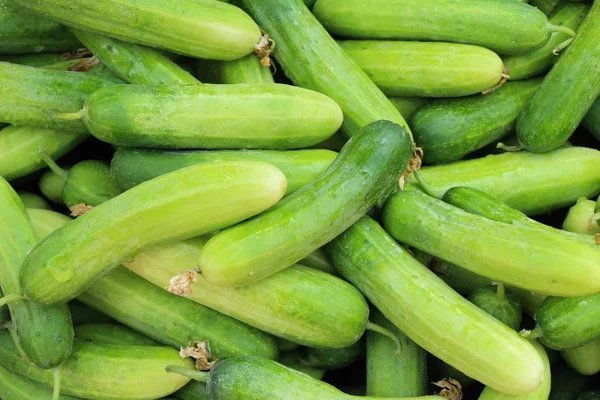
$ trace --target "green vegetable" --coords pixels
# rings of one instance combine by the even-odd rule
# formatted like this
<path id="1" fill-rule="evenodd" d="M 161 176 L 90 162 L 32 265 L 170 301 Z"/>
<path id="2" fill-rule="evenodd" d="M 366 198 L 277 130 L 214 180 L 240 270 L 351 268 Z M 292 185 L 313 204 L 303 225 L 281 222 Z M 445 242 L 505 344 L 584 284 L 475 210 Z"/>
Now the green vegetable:
<path id="1" fill-rule="evenodd" d="M 52 400 L 52 391 L 17 374 L 13 373 L 5 368 L 0 366 L 0 395 L 3 400 Z M 79 400 L 81 399 L 66 395 L 62 395 L 58 398 L 61 400 Z"/>
<path id="2" fill-rule="evenodd" d="M 304 365 L 300 360 L 296 351 L 290 351 L 280 355 L 279 359 L 277 361 L 281 364 L 287 367 L 303 373 L 308 375 L 315 379 L 321 380 L 325 374 L 326 371 L 317 367 L 313 367 Z"/>
<path id="3" fill-rule="evenodd" d="M 300 264 L 326 272 L 333 275 L 337 275 L 337 272 L 331 263 L 322 249 L 317 249 L 301 260 L 300 259 Z"/>
<path id="4" fill-rule="evenodd" d="M 173 395 L 178 399 L 183 400 L 212 400 L 209 396 L 206 388 L 206 384 L 196 381 L 191 381 Z"/>
<path id="5" fill-rule="evenodd" d="M 74 326 L 76 327 L 81 325 L 96 324 L 114 323 L 115 321 L 111 318 L 100 312 L 92 308 L 91 308 L 76 300 L 73 300 L 68 303 Z"/>
<path id="6" fill-rule="evenodd" d="M 568 364 L 577 372 L 584 375 L 594 375 L 600 371 L 600 337 L 587 344 L 580 347 L 562 350 L 561 354 Z"/>
<path id="7" fill-rule="evenodd" d="M 406 119 L 410 118 L 414 112 L 423 106 L 429 103 L 429 99 L 417 97 L 393 97 L 389 99 L 390 101 Z"/>
<path id="8" fill-rule="evenodd" d="M 303 347 L 296 351 L 301 365 L 313 368 L 318 368 L 326 370 L 333 370 L 342 368 L 349 365 L 362 358 L 365 353 L 365 341 L 361 340 L 348 347 L 333 349 L 323 349 L 308 347 Z M 377 332 L 370 332 L 374 334 L 378 334 L 391 342 L 395 345 L 393 341 Z"/>
<path id="9" fill-rule="evenodd" d="M 40 209 L 44 209 L 49 210 L 51 209 L 50 205 L 40 196 L 36 194 L 30 192 L 22 191 L 17 192 L 17 193 L 21 200 L 23 204 L 26 208 Z"/>
<path id="10" fill-rule="evenodd" d="M 582 234 L 587 234 L 592 235 L 600 233 L 600 227 L 596 221 L 595 216 L 595 210 L 596 202 L 585 198 L 586 197 L 582 197 L 577 200 L 577 203 L 570 208 L 566 218 L 563 223 L 562 229 L 566 231 Z"/>
<path id="11" fill-rule="evenodd" d="M 0 61 L 5 61 L 13 64 L 17 64 L 48 69 L 67 71 L 78 68 L 78 65 L 92 63 L 91 54 L 86 48 L 77 50 L 61 53 L 40 53 L 0 56 Z"/>
<path id="12" fill-rule="evenodd" d="M 594 102 L 582 121 L 583 126 L 589 131 L 593 134 L 596 139 L 600 140 L 600 97 Z"/>
<path id="13" fill-rule="evenodd" d="M 60 205 L 64 204 L 62 195 L 65 183 L 65 176 L 56 174 L 53 170 L 49 170 L 42 174 L 38 183 L 38 186 L 42 194 L 48 199 L 54 203 Z M 63 169 L 68 172 L 69 167 Z"/>
<path id="14" fill-rule="evenodd" d="M 551 15 L 552 11 L 561 0 L 529 0 L 529 3 L 533 6 L 537 7 L 539 9 L 547 15 Z"/>
<path id="15" fill-rule="evenodd" d="M 4 306 L 0 306 L 0 326 L 5 326 L 6 323 L 10 321 L 10 317 L 8 309 L 6 305 L 2 305 Z M 2 291 L 0 288 L 0 299 L 4 296 Z"/>
<path id="16" fill-rule="evenodd" d="M 100 344 L 125 345 L 154 346 L 160 346 L 161 344 L 154 340 L 149 338 L 146 336 L 122 325 L 114 324 L 89 324 L 85 325 L 81 325 L 75 328 L 75 337 L 82 340 L 85 340 Z"/>
<path id="17" fill-rule="evenodd" d="M 263 65 L 258 57 L 254 54 L 250 54 L 237 60 L 227 61 L 220 61 L 198 60 L 196 67 L 196 72 L 204 81 L 212 83 L 233 84 L 260 84 L 275 83 L 271 70 L 268 66 Z"/>
<path id="18" fill-rule="evenodd" d="M 469 300 L 474 304 L 489 314 L 514 330 L 518 330 L 521 324 L 522 314 L 522 309 L 520 303 L 510 293 L 506 293 L 504 285 L 499 284 L 495 287 L 491 286 L 485 286 L 475 290 L 469 296 Z"/>
<path id="19" fill-rule="evenodd" d="M 586 389 L 590 382 L 589 377 L 577 373 L 564 363 L 560 363 L 552 367 L 551 376 L 552 381 L 550 395 L 547 400 L 576 400 L 580 393 Z"/>

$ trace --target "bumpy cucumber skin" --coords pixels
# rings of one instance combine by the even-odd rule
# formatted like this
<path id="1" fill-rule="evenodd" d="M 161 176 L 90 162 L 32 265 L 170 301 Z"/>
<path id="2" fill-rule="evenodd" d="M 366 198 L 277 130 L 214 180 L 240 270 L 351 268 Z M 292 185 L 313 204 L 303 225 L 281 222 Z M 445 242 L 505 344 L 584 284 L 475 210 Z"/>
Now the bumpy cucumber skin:
<path id="1" fill-rule="evenodd" d="M 518 301 L 509 293 L 505 293 L 502 299 L 498 298 L 497 288 L 492 286 L 486 286 L 473 291 L 469 296 L 469 300 L 474 304 L 489 314 L 514 330 L 518 330 L 521 324 L 522 314 L 522 308 Z"/>
<path id="2" fill-rule="evenodd" d="M 81 325 L 75 328 L 75 337 L 81 340 L 85 340 L 101 344 L 151 346 L 160 346 L 162 345 L 158 342 L 122 325 L 114 324 L 88 324 L 86 325 Z"/>
<path id="3" fill-rule="evenodd" d="M 431 164 L 458 161 L 468 154 L 499 140 L 513 132 L 518 115 L 522 109 L 532 97 L 542 81 L 536 79 L 523 82 L 508 82 L 498 89 L 491 93 L 472 96 L 466 98 L 435 101 L 417 110 L 409 120 L 416 142 L 424 151 L 424 162 Z"/>
<path id="4" fill-rule="evenodd" d="M 236 7 L 225 3 L 206 0 L 181 1 L 177 0 L 98 0 L 92 4 L 84 0 L 71 1 L 57 0 L 53 1 L 41 0 L 14 0 L 17 5 L 46 16 L 72 27 L 83 29 L 128 41 L 165 49 L 198 58 L 225 60 L 233 60 L 251 53 L 261 37 L 260 29 L 249 16 Z"/>
<path id="5" fill-rule="evenodd" d="M 239 0 L 237 1 L 277 43 L 274 55 L 288 77 L 298 86 L 318 91 L 330 97 L 340 105 L 344 114 L 343 132 L 346 137 L 351 137 L 364 126 L 378 120 L 390 120 L 402 126 L 410 133 L 410 129 L 404 119 L 381 91 L 358 66 L 339 47 L 301 0 L 282 1 L 278 0 Z"/>
<path id="6" fill-rule="evenodd" d="M 62 195 L 64 203 L 69 207 L 81 204 L 92 206 L 96 206 L 119 195 L 121 191 L 117 185 L 110 171 L 110 166 L 105 162 L 94 160 L 86 160 L 76 164 L 70 169 L 64 186 Z"/>
<path id="7" fill-rule="evenodd" d="M 481 92 L 494 86 L 501 80 L 504 66 L 500 57 L 493 52 L 483 47 L 462 44 L 431 42 L 373 41 L 366 40 L 354 41 L 338 41 L 343 51 L 358 64 L 378 87 L 388 96 L 453 97 L 465 96 Z"/>
<path id="8" fill-rule="evenodd" d="M 269 164 L 256 162 L 221 162 L 191 166 L 175 171 L 144 183 L 96 207 L 50 235 L 30 252 L 21 269 L 21 285 L 28 298 L 43 304 L 52 304 L 68 301 L 80 294 L 113 268 L 150 245 L 155 245 L 163 241 L 186 239 L 229 226 L 256 214 L 276 203 L 284 195 L 286 183 L 283 173 Z M 223 199 L 233 198 L 237 201 L 223 203 Z"/>
<path id="9" fill-rule="evenodd" d="M 52 389 L 47 388 L 42 386 L 8 370 L 0 365 L 0 395 L 3 400 L 52 400 Z M 82 399 L 66 395 L 62 395 L 58 398 L 61 400 L 80 400 Z"/>
<path id="10" fill-rule="evenodd" d="M 409 0 L 318 0 L 313 8 L 313 13 L 330 33 L 339 37 L 362 39 L 425 40 L 475 44 L 488 48 L 500 54 L 523 54 L 536 50 L 545 44 L 551 35 L 546 25 L 548 21 L 544 14 L 530 5 L 513 2 L 485 2 L 478 0 L 466 0 L 454 1 L 450 4 L 432 0 L 425 0 L 417 2 Z"/>
<path id="11" fill-rule="evenodd" d="M 162 85 L 122 85 L 97 91 L 86 100 L 83 112 L 83 119 L 90 132 L 99 139 L 115 145 L 133 147 L 230 149 L 247 148 L 282 149 L 303 148 L 321 142 L 333 134 L 341 125 L 343 116 L 339 106 L 331 99 L 317 92 L 282 84 L 207 85 L 178 86 Z"/>
<path id="12" fill-rule="evenodd" d="M 205 60 L 198 60 L 196 66 L 196 71 L 198 75 L 203 82 L 211 83 L 232 84 L 275 83 L 272 73 L 270 68 L 261 64 L 260 59 L 254 54 L 250 54 L 242 58 L 235 60 L 222 62 Z"/>
<path id="13" fill-rule="evenodd" d="M 600 140 L 600 97 L 594 101 L 592 106 L 587 113 L 584 118 L 582 122 L 583 126 L 589 131 L 593 134 L 596 139 Z"/>
<path id="14" fill-rule="evenodd" d="M 111 38 L 87 31 L 73 29 L 74 34 L 86 47 L 123 81 L 133 84 L 201 84 L 191 74 L 172 61 L 169 57 L 159 50 Z"/>
<path id="15" fill-rule="evenodd" d="M 561 351 L 561 355 L 572 368 L 579 373 L 585 375 L 594 375 L 600 371 L 600 338 L 599 338 L 583 346 L 571 349 L 566 349 Z"/>
<path id="16" fill-rule="evenodd" d="M 398 110 L 404 117 L 405 119 L 409 119 L 413 113 L 423 106 L 429 103 L 429 99 L 425 98 L 415 97 L 393 97 L 388 100 L 398 109 Z"/>
<path id="17" fill-rule="evenodd" d="M 477 380 L 497 390 L 510 394 L 523 394 L 536 389 L 544 379 L 543 362 L 533 347 L 515 332 L 484 312 L 452 290 L 440 279 L 413 258 L 400 246 L 375 222 L 368 217 L 364 217 L 331 242 L 327 248 L 334 264 L 340 273 L 363 292 L 370 301 L 395 325 L 425 350 Z M 480 354 L 487 354 L 483 359 Z"/>
<path id="18" fill-rule="evenodd" d="M 176 391 L 185 385 L 190 379 L 176 374 L 167 373 L 165 369 L 167 365 L 175 365 L 192 369 L 192 362 L 188 359 L 182 359 L 174 348 L 155 346 L 118 346 L 75 340 L 72 356 L 61 365 L 61 393 L 90 399 L 117 400 L 151 398 L 160 398 Z M 0 330 L 0 365 L 9 370 L 47 387 L 53 387 L 53 371 L 40 369 L 21 358 L 17 349 L 12 343 L 8 332 Z"/>
<path id="19" fill-rule="evenodd" d="M 180 400 L 212 400 L 209 396 L 206 388 L 206 384 L 201 382 L 196 381 L 192 381 L 185 385 L 185 386 L 173 395 Z"/>
<path id="20" fill-rule="evenodd" d="M 96 324 L 115 323 L 113 319 L 98 311 L 85 305 L 77 300 L 74 300 L 68 303 L 74 326 L 76 327 L 82 325 L 92 324 Z"/>
<path id="21" fill-rule="evenodd" d="M 41 368 L 50 368 L 58 366 L 70 356 L 72 347 L 73 335 L 73 328 L 67 304 L 61 304 L 53 306 L 44 306 L 29 300 L 21 300 L 7 304 L 16 335 L 15 340 L 32 363 Z M 1 214 L 0 253 L 2 257 L 0 264 L 0 283 L 4 295 L 23 295 L 18 277 L 20 268 L 26 256 L 34 247 L 38 241 L 23 204 L 18 196 L 6 181 L 0 178 L 0 210 Z"/>
<path id="22" fill-rule="evenodd" d="M 579 29 L 576 37 L 544 79 L 540 87 L 519 115 L 516 126 L 519 141 L 525 149 L 535 152 L 546 152 L 557 148 L 567 141 L 580 123 L 600 93 L 600 39 L 600 4 L 595 2 Z"/>
<path id="23" fill-rule="evenodd" d="M 509 73 L 511 80 L 520 80 L 529 78 L 549 70 L 558 58 L 553 52 L 554 48 L 561 43 L 570 38 L 570 36 L 562 32 L 553 32 L 549 40 L 543 47 L 528 54 L 503 57 L 503 62 Z M 564 26 L 577 31 L 591 7 L 587 4 L 581 4 L 563 3 L 555 10 L 550 18 L 550 23 L 560 26 Z"/>
<path id="24" fill-rule="evenodd" d="M 286 195 L 291 194 L 314 179 L 328 168 L 338 155 L 336 152 L 321 149 L 289 151 L 259 150 L 247 150 L 179 151 L 164 151 L 151 149 L 129 148 L 118 148 L 113 157 L 111 163 L 111 172 L 119 187 L 123 190 L 127 190 L 143 182 L 172 171 L 188 166 L 204 162 L 225 161 L 261 161 L 269 163 L 280 169 L 286 177 L 287 181 Z"/>
<path id="25" fill-rule="evenodd" d="M 401 341 L 401 354 L 397 354 L 396 344 L 388 338 L 376 332 L 367 331 L 367 373 L 366 392 L 367 396 L 391 397 L 411 397 L 422 396 L 427 393 L 428 380 L 427 363 L 427 353 L 390 322 L 375 308 L 370 317 L 370 321 L 391 331 Z"/>
<path id="26" fill-rule="evenodd" d="M 51 206 L 40 196 L 36 194 L 30 192 L 22 191 L 17 192 L 17 193 L 26 208 L 41 209 L 51 210 Z"/>
<path id="27" fill-rule="evenodd" d="M 58 119 L 55 114 L 63 113 L 76 112 L 82 108 L 88 96 L 98 89 L 114 84 L 116 80 L 103 77 L 93 73 L 84 73 L 48 70 L 32 67 L 0 62 L 0 77 L 2 81 L 0 88 L 0 121 L 18 125 L 23 125 L 57 130 L 63 132 L 82 134 L 87 134 L 87 130 L 83 121 Z"/>
<path id="28" fill-rule="evenodd" d="M 198 264 L 205 279 L 218 285 L 239 286 L 260 280 L 290 266 L 328 242 L 355 222 L 372 207 L 382 202 L 394 189 L 408 164 L 412 149 L 412 142 L 408 134 L 401 126 L 389 121 L 377 121 L 366 126 L 348 141 L 332 165 L 315 180 L 257 217 L 221 232 L 209 240 L 200 257 Z"/>
<path id="29" fill-rule="evenodd" d="M 567 216 L 563 223 L 562 228 L 563 230 L 576 233 L 592 235 L 600 233 L 600 227 L 596 221 L 592 219 L 595 213 L 596 202 L 583 197 L 578 199 L 576 204 L 569 209 Z"/>

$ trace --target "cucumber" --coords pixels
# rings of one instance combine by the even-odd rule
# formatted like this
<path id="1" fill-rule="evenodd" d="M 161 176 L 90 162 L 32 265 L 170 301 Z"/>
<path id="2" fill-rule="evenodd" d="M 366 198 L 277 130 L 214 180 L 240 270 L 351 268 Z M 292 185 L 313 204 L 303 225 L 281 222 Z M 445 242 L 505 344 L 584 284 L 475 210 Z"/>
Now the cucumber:
<path id="1" fill-rule="evenodd" d="M 558 58 L 553 52 L 556 47 L 570 38 L 569 34 L 562 32 L 554 32 L 546 44 L 539 49 L 527 54 L 503 57 L 503 62 L 510 75 L 510 80 L 517 80 L 526 79 L 547 71 L 551 68 Z M 577 30 L 585 18 L 590 8 L 588 4 L 563 3 L 553 12 L 550 18 L 550 23 L 559 26 L 564 26 L 573 30 Z"/>
<path id="2" fill-rule="evenodd" d="M 587 389 L 590 383 L 590 378 L 580 374 L 571 369 L 566 363 L 560 363 L 552 367 L 551 376 L 552 376 L 551 391 L 548 400 L 576 400 L 580 393 Z"/>
<path id="3" fill-rule="evenodd" d="M 297 86 L 315 90 L 329 96 L 339 104 L 344 114 L 342 129 L 344 135 L 349 138 L 364 126 L 378 120 L 389 120 L 402 126 L 410 133 L 410 129 L 398 111 L 362 70 L 342 51 L 301 0 L 291 0 L 283 2 L 279 0 L 239 0 L 237 1 L 271 37 L 276 43 L 275 56 L 286 75 Z"/>
<path id="4" fill-rule="evenodd" d="M 44 18 L 26 11 L 19 7 L 14 5 L 13 0 L 0 0 L 0 54 L 17 54 L 37 52 L 53 52 L 71 50 L 81 46 L 78 40 L 70 33 L 66 27 L 58 23 Z"/>
<path id="5" fill-rule="evenodd" d="M 126 345 L 153 346 L 161 346 L 160 343 L 144 335 L 126 327 L 126 326 L 115 324 L 87 324 L 85 325 L 81 325 L 75 328 L 75 337 L 81 340 L 85 340 L 101 344 Z"/>
<path id="6" fill-rule="evenodd" d="M 600 337 L 587 344 L 580 347 L 561 351 L 561 355 L 572 368 L 579 373 L 585 375 L 594 375 L 600 371 Z"/>
<path id="7" fill-rule="evenodd" d="M 40 53 L 0 56 L 0 61 L 23 65 L 48 69 L 67 71 L 79 63 L 87 63 L 91 62 L 91 54 L 86 48 L 62 53 Z"/>
<path id="8" fill-rule="evenodd" d="M 458 382 L 459 382 L 463 391 L 469 388 L 478 382 L 469 377 L 460 371 L 437 358 L 433 356 L 430 356 L 429 379 L 433 382 L 445 379 L 453 379 Z"/>
<path id="9" fill-rule="evenodd" d="M 517 299 L 510 294 L 505 292 L 504 285 L 498 283 L 497 287 L 485 286 L 477 289 L 470 294 L 468 299 L 474 304 L 512 329 L 518 330 L 521 324 L 522 314 L 522 309 Z"/>
<path id="10" fill-rule="evenodd" d="M 244 56 L 252 52 L 261 39 L 260 29 L 252 19 L 238 8 L 228 4 L 211 0 L 180 1 L 176 0 L 99 0 L 91 4 L 85 0 L 68 1 L 62 0 L 13 0 L 17 5 L 48 17 L 72 27 L 83 29 L 132 42 L 165 49 L 192 57 L 225 60 L 233 60 Z"/>
<path id="11" fill-rule="evenodd" d="M 500 57 L 493 52 L 483 47 L 461 44 L 433 42 L 373 41 L 367 40 L 353 41 L 338 41 L 341 48 L 369 77 L 387 96 L 454 97 L 466 96 L 484 91 L 497 85 L 503 77 L 504 66 Z M 445 54 L 441 58 L 438 54 Z"/>
<path id="12" fill-rule="evenodd" d="M 74 326 L 77 327 L 81 325 L 114 323 L 115 321 L 111 318 L 100 312 L 92 308 L 91 308 L 76 300 L 72 300 L 72 301 L 68 303 L 69 308 L 72 318 Z"/>
<path id="13" fill-rule="evenodd" d="M 318 0 L 312 10 L 315 16 L 332 35 L 345 38 L 435 41 L 466 43 L 483 46 L 499 54 L 526 54 L 539 48 L 547 42 L 553 29 L 544 14 L 530 5 L 506 1 L 456 0 L 451 4 L 430 0 L 416 2 L 411 0 Z"/>
<path id="14" fill-rule="evenodd" d="M 593 391 L 588 391 L 581 393 L 581 394 L 578 398 L 578 400 L 599 400 L 600 398 L 600 391 L 599 391 L 591 390 Z"/>
<path id="15" fill-rule="evenodd" d="M 425 98 L 417 97 L 393 97 L 389 99 L 390 101 L 406 119 L 410 118 L 414 112 L 423 106 L 429 103 L 429 99 Z"/>
<path id="16" fill-rule="evenodd" d="M 367 372 L 366 392 L 367 396 L 391 397 L 411 397 L 422 396 L 427 393 L 428 377 L 426 357 L 427 353 L 384 317 L 379 310 L 374 309 L 370 319 L 375 323 L 391 331 L 401 341 L 401 353 L 398 354 L 396 346 L 389 338 L 375 332 L 367 332 L 366 355 Z"/>
<path id="17" fill-rule="evenodd" d="M 422 348 L 476 380 L 499 391 L 509 394 L 523 394 L 536 389 L 544 379 L 543 361 L 532 346 L 514 331 L 481 310 L 448 287 L 442 280 L 413 258 L 387 234 L 378 224 L 368 217 L 364 217 L 326 246 L 330 256 L 339 273 L 361 290 L 372 303 L 397 327 Z"/>
<path id="18" fill-rule="evenodd" d="M 0 306 L 0 326 L 4 327 L 6 323 L 10 321 L 10 317 L 8 309 L 6 305 L 2 305 L 4 306 Z M 0 298 L 4 296 L 2 291 L 0 288 Z"/>
<path id="19" fill-rule="evenodd" d="M 566 231 L 582 234 L 594 235 L 600 233 L 600 227 L 594 218 L 596 202 L 585 198 L 586 197 L 582 197 L 577 200 L 577 203 L 570 208 L 561 228 Z"/>
<path id="20" fill-rule="evenodd" d="M 191 381 L 173 395 L 180 400 L 212 400 L 209 396 L 206 388 L 206 384 L 196 381 Z"/>
<path id="21" fill-rule="evenodd" d="M 364 357 L 365 353 L 365 341 L 361 340 L 348 347 L 335 349 L 322 349 L 307 347 L 303 347 L 296 351 L 300 364 L 306 367 L 313 368 L 317 368 L 327 370 L 334 370 L 342 368 L 351 364 Z M 390 339 L 382 335 L 385 338 L 393 343 Z"/>
<path id="22" fill-rule="evenodd" d="M 64 394 L 92 399 L 116 399 L 120 400 L 150 398 L 160 398 L 176 391 L 188 382 L 188 378 L 165 372 L 165 367 L 172 364 L 185 368 L 192 368 L 191 361 L 181 358 L 177 350 L 166 347 L 154 346 L 118 346 L 74 340 L 73 355 L 61 365 L 62 376 L 61 389 Z M 8 332 L 0 330 L 0 365 L 12 372 L 23 376 L 46 387 L 51 387 L 53 379 L 52 371 L 40 369 L 21 357 L 16 347 L 12 343 Z"/>
<path id="23" fill-rule="evenodd" d="M 30 192 L 22 191 L 17 192 L 17 193 L 23 204 L 27 208 L 39 209 L 43 209 L 50 210 L 51 206 L 40 196 L 36 194 Z"/>
<path id="24" fill-rule="evenodd" d="M 530 0 L 529 3 L 533 6 L 537 7 L 539 9 L 547 15 L 551 15 L 552 12 L 556 6 L 561 0 Z"/>
<path id="25" fill-rule="evenodd" d="M 269 163 L 277 167 L 285 174 L 287 181 L 286 195 L 293 193 L 316 178 L 328 168 L 337 156 L 336 152 L 325 150 L 307 150 L 287 151 L 259 150 L 229 151 L 225 150 L 203 151 L 165 151 L 149 149 L 131 148 L 118 148 L 111 161 L 111 172 L 118 186 L 123 190 L 127 190 L 143 182 L 172 171 L 195 164 L 218 161 L 261 161 Z"/>
<path id="26" fill-rule="evenodd" d="M 299 360 L 297 352 L 291 351 L 282 354 L 277 361 L 281 364 L 287 367 L 292 369 L 303 373 L 308 375 L 317 380 L 321 380 L 325 374 L 326 370 L 315 367 L 306 366 Z"/>
<path id="27" fill-rule="evenodd" d="M 161 51 L 151 48 L 107 37 L 88 31 L 73 29 L 75 36 L 105 65 L 121 79 L 126 82 L 134 84 L 198 84 L 201 83 L 189 73 L 174 62 Z"/>
<path id="28" fill-rule="evenodd" d="M 223 62 L 219 61 L 198 60 L 196 67 L 196 72 L 205 81 L 210 83 L 233 84 L 260 84 L 275 83 L 271 70 L 268 66 L 263 65 L 258 57 L 254 54 L 250 54 L 237 60 L 227 61 Z"/>
<path id="29" fill-rule="evenodd" d="M 295 343 L 283 338 L 275 337 L 275 339 L 277 346 L 281 353 L 282 352 L 290 352 L 299 348 L 300 346 L 299 344 Z"/>
<path id="30" fill-rule="evenodd" d="M 0 366 L 0 395 L 3 400 L 29 400 L 33 399 L 38 400 L 53 400 L 52 390 L 44 387 L 10 371 L 5 368 Z M 81 399 L 65 395 L 61 395 L 58 400 L 79 400 Z"/>
<path id="31" fill-rule="evenodd" d="M 21 285 L 28 298 L 43 304 L 53 304 L 68 301 L 82 293 L 104 275 L 124 261 L 149 246 L 165 241 L 186 239 L 229 226 L 260 212 L 277 202 L 284 194 L 286 183 L 283 173 L 269 164 L 256 162 L 221 162 L 191 166 L 169 173 L 142 184 L 96 207 L 50 235 L 30 252 L 21 269 Z M 236 199 L 223 204 L 222 198 Z"/>
<path id="32" fill-rule="evenodd" d="M 72 219 L 65 215 L 50 210 L 34 209 L 27 209 L 28 218 L 29 216 L 33 228 L 38 237 L 42 240 L 58 228 L 72 221 Z"/>
<path id="33" fill-rule="evenodd" d="M 65 174 L 58 174 L 51 170 L 49 170 L 42 174 L 38 183 L 38 186 L 41 192 L 45 197 L 51 201 L 56 204 L 63 205 L 64 203 L 62 195 L 65 183 Z M 66 167 L 62 170 L 68 171 L 71 167 Z"/>
<path id="34" fill-rule="evenodd" d="M 56 118 L 57 113 L 75 112 L 82 107 L 87 97 L 97 89 L 114 84 L 115 80 L 91 73 L 83 73 L 48 70 L 32 67 L 0 62 L 0 78 L 2 82 L 0 89 L 0 121 L 18 125 L 23 125 L 51 129 L 68 133 L 87 134 L 87 130 L 83 121 L 73 120 L 67 120 Z"/>
<path id="35" fill-rule="evenodd" d="M 97 91 L 86 100 L 83 110 L 63 118 L 81 118 L 90 132 L 100 140 L 119 146 L 136 147 L 233 149 L 244 148 L 284 149 L 303 148 L 320 142 L 333 134 L 341 125 L 343 116 L 339 106 L 331 99 L 317 92 L 282 84 L 206 85 L 121 85 Z M 265 120 L 256 116 L 260 114 L 265 115 Z"/>
<path id="36" fill-rule="evenodd" d="M 600 96 L 594 102 L 582 121 L 583 126 L 591 133 L 593 134 L 596 139 L 600 140 Z"/>
<path id="37" fill-rule="evenodd" d="M 31 362 L 40 368 L 46 369 L 56 367 L 65 361 L 71 354 L 73 334 L 73 328 L 68 308 L 65 304 L 50 306 L 44 306 L 29 300 L 22 299 L 23 294 L 19 279 L 19 274 L 23 261 L 27 255 L 34 247 L 38 241 L 23 204 L 18 196 L 7 182 L 0 178 L 0 284 L 4 296 L 0 302 L 3 306 L 7 301 L 14 330 L 14 340 Z M 11 297 L 15 300 L 9 302 Z"/>
<path id="38" fill-rule="evenodd" d="M 591 107 L 594 101 L 600 94 L 600 46 L 596 46 L 600 39 L 600 3 L 594 3 L 578 31 L 577 36 L 547 75 L 536 93 L 519 115 L 516 126 L 520 144 L 529 151 L 538 152 L 547 152 L 560 146 L 570 137 Z"/>
<path id="39" fill-rule="evenodd" d="M 331 240 L 350 226 L 376 204 L 381 204 L 398 183 L 398 179 L 406 169 L 412 151 L 412 142 L 404 128 L 390 121 L 377 121 L 366 126 L 348 141 L 333 164 L 317 178 L 261 215 L 221 232 L 210 239 L 200 257 L 198 264 L 203 277 L 208 281 L 219 285 L 238 286 L 258 281 L 292 265 Z"/>
<path id="40" fill-rule="evenodd" d="M 316 269 L 326 272 L 333 275 L 338 275 L 337 272 L 331 263 L 322 249 L 318 249 L 311 253 L 307 256 L 300 260 L 300 264 Z"/>
<path id="41" fill-rule="evenodd" d="M 515 123 L 520 111 L 532 97 L 542 81 L 535 79 L 522 82 L 508 82 L 490 94 L 481 94 L 459 99 L 445 99 L 435 101 L 418 109 L 411 117 L 409 122 L 413 130 L 415 140 L 424 152 L 423 162 L 430 164 L 457 161 L 469 154 L 514 132 Z"/>

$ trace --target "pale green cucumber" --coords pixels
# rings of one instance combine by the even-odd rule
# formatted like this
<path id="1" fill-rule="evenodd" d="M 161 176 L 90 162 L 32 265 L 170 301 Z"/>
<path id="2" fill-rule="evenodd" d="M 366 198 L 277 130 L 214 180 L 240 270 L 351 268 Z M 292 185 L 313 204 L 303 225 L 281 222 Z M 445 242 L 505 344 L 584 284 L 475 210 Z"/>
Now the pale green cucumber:
<path id="1" fill-rule="evenodd" d="M 563 230 L 576 233 L 592 235 L 600 233 L 600 227 L 596 221 L 595 216 L 595 210 L 596 202 L 585 198 L 586 197 L 582 197 L 577 200 L 577 203 L 570 208 L 562 226 Z"/>
<path id="2" fill-rule="evenodd" d="M 576 348 L 562 350 L 561 355 L 565 360 L 574 370 L 583 375 L 594 375 L 600 372 L 600 338 L 599 338 L 587 344 Z"/>
<path id="3" fill-rule="evenodd" d="M 410 118 L 411 115 L 420 108 L 428 103 L 430 99 L 418 97 L 393 97 L 388 100 L 398 109 L 398 110 L 403 116 L 406 119 Z"/>
<path id="4" fill-rule="evenodd" d="M 22 191 L 17 192 L 17 193 L 26 208 L 43 209 L 50 210 L 51 206 L 40 196 L 36 194 L 30 192 Z"/>

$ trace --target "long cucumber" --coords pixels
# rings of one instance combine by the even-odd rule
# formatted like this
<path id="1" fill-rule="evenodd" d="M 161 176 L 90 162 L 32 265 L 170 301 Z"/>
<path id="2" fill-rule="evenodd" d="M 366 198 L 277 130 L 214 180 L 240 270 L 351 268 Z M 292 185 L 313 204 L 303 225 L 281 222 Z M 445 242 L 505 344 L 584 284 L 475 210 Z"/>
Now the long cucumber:
<path id="1" fill-rule="evenodd" d="M 52 394 L 52 390 L 44 387 L 37 383 L 31 381 L 0 366 L 0 397 L 4 400 L 54 400 Z M 80 400 L 82 399 L 65 395 L 61 395 L 58 400 Z"/>

